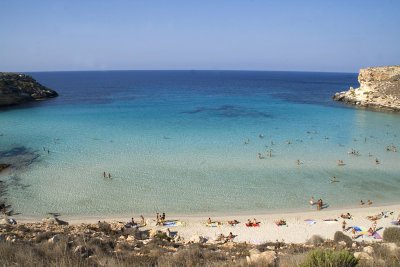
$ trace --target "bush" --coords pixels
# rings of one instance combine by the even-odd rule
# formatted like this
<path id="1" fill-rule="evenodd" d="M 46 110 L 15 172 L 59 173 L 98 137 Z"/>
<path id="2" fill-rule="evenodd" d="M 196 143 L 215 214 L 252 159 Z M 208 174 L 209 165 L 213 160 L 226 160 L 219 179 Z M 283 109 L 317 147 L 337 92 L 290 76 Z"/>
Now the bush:
<path id="1" fill-rule="evenodd" d="M 345 242 L 347 247 L 351 247 L 352 245 L 352 239 L 348 236 L 343 233 L 344 232 L 338 231 L 336 233 L 335 231 L 334 237 L 334 241 L 335 243 L 339 243 L 339 242 L 343 241 Z"/>
<path id="2" fill-rule="evenodd" d="M 400 228 L 396 227 L 389 227 L 384 230 L 383 236 L 383 240 L 386 242 L 391 242 L 400 243 Z"/>
<path id="3" fill-rule="evenodd" d="M 350 267 L 357 266 L 359 260 L 353 256 L 351 252 L 347 250 L 342 250 L 337 252 L 327 249 L 324 250 L 318 249 L 310 252 L 308 256 L 307 260 L 300 264 L 300 267 L 326 267 L 333 266 Z"/>

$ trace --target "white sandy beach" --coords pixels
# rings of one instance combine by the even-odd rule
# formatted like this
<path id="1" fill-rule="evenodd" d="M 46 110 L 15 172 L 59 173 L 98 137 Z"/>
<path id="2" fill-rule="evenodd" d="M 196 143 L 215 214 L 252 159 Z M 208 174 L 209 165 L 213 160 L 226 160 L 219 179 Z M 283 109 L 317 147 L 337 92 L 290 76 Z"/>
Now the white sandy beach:
<path id="1" fill-rule="evenodd" d="M 353 219 L 345 219 L 347 224 L 346 228 L 353 226 L 363 227 L 367 228 L 372 227 L 372 222 L 365 217 L 369 216 L 373 216 L 385 211 L 390 211 L 394 213 L 385 218 L 383 218 L 377 221 L 377 231 L 383 238 L 383 232 L 386 227 L 393 226 L 391 222 L 396 220 L 400 212 L 400 203 L 395 205 L 375 206 L 364 206 L 359 208 L 325 209 L 320 211 L 292 212 L 281 213 L 245 215 L 243 214 L 216 216 L 211 217 L 212 221 L 217 221 L 223 224 L 218 227 L 207 227 L 205 224 L 208 218 L 207 216 L 189 215 L 175 216 L 166 216 L 167 221 L 175 220 L 183 222 L 183 226 L 156 226 L 155 219 L 155 215 L 145 218 L 147 225 L 139 228 L 142 230 L 166 230 L 168 227 L 170 231 L 179 235 L 185 241 L 189 241 L 194 235 L 201 236 L 209 240 L 213 240 L 222 233 L 226 236 L 231 232 L 235 235 L 233 242 L 246 242 L 256 244 L 272 241 L 283 241 L 287 243 L 305 243 L 312 235 L 318 235 L 325 239 L 333 239 L 335 231 L 342 231 L 342 219 L 340 215 L 348 212 L 353 215 Z M 98 220 L 109 222 L 120 222 L 125 223 L 130 221 L 131 217 L 126 216 L 116 217 L 107 216 L 69 217 L 58 217 L 72 224 L 89 223 L 97 223 Z M 39 222 L 42 218 L 38 217 L 16 216 L 18 223 Z M 246 227 L 245 223 L 249 219 L 253 220 L 255 217 L 260 224 L 260 227 Z M 360 241 L 381 241 L 371 236 L 360 236 L 355 240 Z M 277 226 L 274 222 L 280 219 L 286 219 L 287 226 Z M 241 223 L 232 227 L 227 222 L 235 219 Z M 306 218 L 316 220 L 316 224 L 309 224 L 305 223 Z M 329 223 L 322 221 L 329 218 L 338 220 L 337 222 Z M 139 215 L 133 217 L 137 223 L 140 220 Z M 349 230 L 346 235 L 352 236 Z"/>

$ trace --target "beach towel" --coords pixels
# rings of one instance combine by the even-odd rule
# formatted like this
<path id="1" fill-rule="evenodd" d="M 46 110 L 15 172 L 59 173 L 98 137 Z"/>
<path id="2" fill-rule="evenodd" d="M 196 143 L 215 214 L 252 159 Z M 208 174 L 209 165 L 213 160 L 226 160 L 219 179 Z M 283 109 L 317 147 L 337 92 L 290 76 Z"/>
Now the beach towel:
<path id="1" fill-rule="evenodd" d="M 246 226 L 249 227 L 259 227 L 260 226 L 258 222 L 257 224 L 251 223 L 253 224 L 246 223 Z"/>
<path id="2" fill-rule="evenodd" d="M 360 232 L 357 234 L 364 236 L 372 236 L 372 233 L 368 232 Z"/>
<path id="3" fill-rule="evenodd" d="M 313 224 L 317 223 L 317 221 L 312 219 L 308 219 L 304 220 L 305 222 L 305 223 L 309 224 Z"/>
<path id="4" fill-rule="evenodd" d="M 164 223 L 164 226 L 177 226 L 177 223 L 175 222 L 168 222 Z"/>
<path id="5" fill-rule="evenodd" d="M 222 223 L 220 222 L 212 222 L 211 224 L 207 223 L 206 224 L 207 227 L 218 227 L 222 225 Z"/>
<path id="6" fill-rule="evenodd" d="M 331 223 L 329 224 L 338 223 L 337 219 L 334 219 L 331 218 L 327 219 L 322 220 L 326 223 Z"/>
<path id="7" fill-rule="evenodd" d="M 394 226 L 395 225 L 399 226 L 399 221 L 393 221 L 391 222 Z"/>
<path id="8" fill-rule="evenodd" d="M 352 226 L 354 227 L 350 227 L 356 230 L 357 232 L 361 232 L 362 231 L 359 227 L 355 226 Z"/>
<path id="9" fill-rule="evenodd" d="M 382 239 L 382 238 L 376 231 L 373 235 L 375 239 Z"/>

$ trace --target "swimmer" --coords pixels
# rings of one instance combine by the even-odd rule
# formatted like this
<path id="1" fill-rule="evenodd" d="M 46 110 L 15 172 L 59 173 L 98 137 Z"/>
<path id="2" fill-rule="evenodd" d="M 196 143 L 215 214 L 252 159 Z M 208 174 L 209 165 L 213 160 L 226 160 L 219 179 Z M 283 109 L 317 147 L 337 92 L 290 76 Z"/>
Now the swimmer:
<path id="1" fill-rule="evenodd" d="M 390 149 L 388 145 L 386 148 L 386 151 L 390 151 Z"/>
<path id="2" fill-rule="evenodd" d="M 104 171 L 103 173 L 103 177 L 105 178 L 106 177 L 106 173 Z"/>
<path id="3" fill-rule="evenodd" d="M 361 199 L 360 204 L 360 206 L 364 205 L 364 203 Z"/>
<path id="4" fill-rule="evenodd" d="M 330 181 L 330 183 L 332 183 L 336 182 L 336 177 L 334 176 Z"/>
<path id="5" fill-rule="evenodd" d="M 315 204 L 313 196 L 312 198 L 311 196 L 310 203 L 311 206 Z"/>
<path id="6" fill-rule="evenodd" d="M 369 200 L 367 202 L 368 207 L 369 206 L 373 203 Z"/>
<path id="7" fill-rule="evenodd" d="M 379 161 L 377 157 L 375 161 L 377 165 L 378 163 L 379 165 Z"/>
<path id="8" fill-rule="evenodd" d="M 297 165 L 300 165 L 300 161 L 298 159 L 297 161 Z"/>
<path id="9" fill-rule="evenodd" d="M 111 175 L 112 174 L 108 173 L 108 178 L 111 179 Z"/>
<path id="10" fill-rule="evenodd" d="M 258 153 L 259 160 L 260 159 L 262 159 L 262 157 L 260 153 Z"/>

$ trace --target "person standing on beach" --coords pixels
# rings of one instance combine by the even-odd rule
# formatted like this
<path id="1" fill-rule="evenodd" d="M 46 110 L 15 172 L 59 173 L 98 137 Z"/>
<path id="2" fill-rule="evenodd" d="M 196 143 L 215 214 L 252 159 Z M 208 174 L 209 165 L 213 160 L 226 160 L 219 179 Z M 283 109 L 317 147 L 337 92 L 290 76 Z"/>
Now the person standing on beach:
<path id="1" fill-rule="evenodd" d="M 313 202 L 315 201 L 313 197 L 311 197 L 310 201 L 310 205 L 312 206 L 316 203 Z"/>
<path id="2" fill-rule="evenodd" d="M 103 175 L 103 177 L 106 178 L 106 172 L 104 170 Z"/>
<path id="3" fill-rule="evenodd" d="M 111 179 L 111 175 L 112 174 L 108 173 L 108 178 Z"/>
<path id="4" fill-rule="evenodd" d="M 344 221 L 343 219 L 342 226 L 342 231 L 345 232 L 346 230 L 345 231 L 346 225 L 345 219 Z"/>

